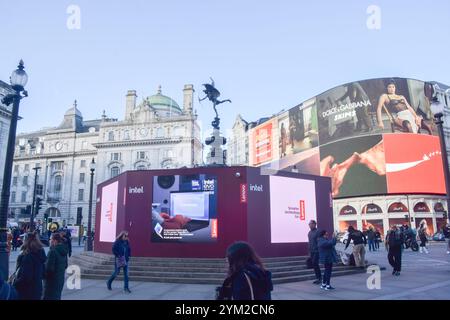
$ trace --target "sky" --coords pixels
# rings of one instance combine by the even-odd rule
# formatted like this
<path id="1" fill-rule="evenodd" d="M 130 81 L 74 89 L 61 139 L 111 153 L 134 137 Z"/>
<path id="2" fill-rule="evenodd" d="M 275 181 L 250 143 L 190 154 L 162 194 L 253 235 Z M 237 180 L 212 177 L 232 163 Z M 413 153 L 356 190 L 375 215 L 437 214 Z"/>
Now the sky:
<path id="1" fill-rule="evenodd" d="M 154 1 L 150 0 L 70 0 L 18 0 L 12 1 L 0 0 L 0 79 L 6 82 L 20 59 L 24 60 L 29 79 L 26 88 L 30 96 L 22 101 L 17 132 L 28 132 L 59 125 L 66 111 L 76 99 L 84 120 L 99 119 L 104 109 L 109 117 L 123 119 L 125 111 L 125 96 L 128 90 L 137 90 L 138 101 L 156 93 L 158 85 L 162 85 L 162 93 L 172 98 L 182 106 L 184 84 L 193 84 L 196 91 L 194 106 L 205 129 L 215 117 L 211 105 L 206 101 L 199 103 L 197 97 L 203 97 L 202 84 L 214 79 L 223 99 L 231 99 L 232 103 L 218 106 L 222 131 L 229 132 L 238 114 L 248 121 L 253 121 L 288 109 L 331 88 L 348 82 L 379 77 L 405 77 L 450 84 L 450 0 L 421 1 L 387 0 L 296 1 L 232 0 L 223 1 L 185 0 Z M 74 6 L 79 9 L 79 15 L 70 10 Z"/>

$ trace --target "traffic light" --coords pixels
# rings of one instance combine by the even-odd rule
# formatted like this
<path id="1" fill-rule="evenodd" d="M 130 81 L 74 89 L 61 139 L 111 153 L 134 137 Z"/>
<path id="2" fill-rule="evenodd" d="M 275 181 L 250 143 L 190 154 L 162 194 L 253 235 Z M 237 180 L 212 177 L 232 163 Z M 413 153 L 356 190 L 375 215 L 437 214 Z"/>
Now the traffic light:
<path id="1" fill-rule="evenodd" d="M 40 209 L 42 209 L 42 198 L 38 197 L 36 198 L 35 209 L 35 215 L 37 215 L 38 214 Z"/>

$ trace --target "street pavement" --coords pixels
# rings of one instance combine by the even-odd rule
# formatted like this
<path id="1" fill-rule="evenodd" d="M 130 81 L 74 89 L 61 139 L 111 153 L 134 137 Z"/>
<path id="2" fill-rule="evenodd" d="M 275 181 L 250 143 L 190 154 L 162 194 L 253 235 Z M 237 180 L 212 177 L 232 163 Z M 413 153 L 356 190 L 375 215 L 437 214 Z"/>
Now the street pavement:
<path id="1" fill-rule="evenodd" d="M 335 291 L 324 291 L 310 281 L 281 284 L 275 285 L 272 294 L 273 300 L 445 300 L 450 299 L 450 255 L 446 253 L 446 242 L 429 244 L 429 254 L 423 254 L 409 250 L 404 250 L 401 276 L 396 277 L 391 274 L 392 270 L 387 260 L 387 253 L 382 246 L 378 252 L 367 252 L 366 259 L 371 265 L 375 264 L 387 268 L 381 271 L 380 289 L 368 289 L 367 282 L 371 274 L 363 273 L 332 278 L 331 283 Z M 81 289 L 69 289 L 65 286 L 62 296 L 63 300 L 214 300 L 215 285 L 203 285 L 143 282 L 130 281 L 131 295 L 122 291 L 123 281 L 115 281 L 112 286 L 112 292 L 106 289 L 106 280 L 99 280 L 81 279 Z M 10 261 L 10 271 L 14 270 L 16 253 L 12 253 Z M 83 247 L 74 246 L 73 250 L 74 254 L 82 251 Z M 337 244 L 337 250 L 343 250 L 343 244 Z M 346 251 L 351 253 L 351 245 Z"/>

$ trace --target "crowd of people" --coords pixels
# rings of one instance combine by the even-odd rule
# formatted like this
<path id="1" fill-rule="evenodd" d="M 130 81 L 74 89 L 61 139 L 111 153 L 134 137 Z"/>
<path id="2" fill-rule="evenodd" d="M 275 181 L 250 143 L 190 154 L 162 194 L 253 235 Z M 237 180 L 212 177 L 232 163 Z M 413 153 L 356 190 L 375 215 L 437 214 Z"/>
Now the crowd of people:
<path id="1" fill-rule="evenodd" d="M 20 253 L 17 258 L 16 268 L 9 279 L 4 279 L 0 272 L 0 300 L 60 300 L 64 284 L 65 275 L 65 271 L 68 266 L 68 259 L 72 253 L 71 235 L 70 230 L 65 227 L 59 230 L 55 230 L 50 234 L 49 249 L 47 255 L 41 240 L 41 234 L 37 231 L 22 230 L 18 232 L 26 231 L 24 234 L 19 234 L 19 238 L 23 235 L 23 243 L 20 247 Z M 18 246 L 14 244 L 12 250 L 17 250 Z M 14 229 L 10 234 L 14 234 Z"/>

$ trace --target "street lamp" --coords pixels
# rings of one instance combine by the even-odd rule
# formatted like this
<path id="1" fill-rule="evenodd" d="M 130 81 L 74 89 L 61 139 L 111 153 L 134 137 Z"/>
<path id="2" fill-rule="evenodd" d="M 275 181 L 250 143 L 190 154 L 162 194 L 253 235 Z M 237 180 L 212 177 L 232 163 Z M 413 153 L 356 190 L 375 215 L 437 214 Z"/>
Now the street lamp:
<path id="1" fill-rule="evenodd" d="M 36 204 L 36 189 L 38 177 L 38 170 L 42 168 L 38 166 L 32 169 L 35 170 L 34 185 L 33 193 L 32 204 L 30 220 L 30 231 L 34 231 L 34 217 L 37 216 L 38 212 Z"/>
<path id="2" fill-rule="evenodd" d="M 434 120 L 439 132 L 440 140 L 441 152 L 445 182 L 447 199 L 447 216 L 450 212 L 450 182 L 449 171 L 448 158 L 444 133 L 443 126 L 444 121 L 443 120 L 444 112 L 444 108 L 445 108 L 444 104 L 439 101 L 437 97 L 434 97 L 430 106 L 431 110 L 434 115 Z"/>
<path id="3" fill-rule="evenodd" d="M 95 168 L 95 162 L 93 157 L 92 160 L 90 164 L 90 185 L 89 204 L 88 219 L 88 223 L 87 238 L 88 236 L 87 243 L 87 251 L 92 251 L 93 249 L 92 236 L 92 206 L 93 186 L 93 179 Z"/>
<path id="4" fill-rule="evenodd" d="M 3 181 L 1 194 L 0 213 L 0 272 L 2 273 L 3 279 L 7 279 L 9 275 L 9 256 L 7 250 L 7 218 L 9 203 L 11 178 L 13 163 L 18 115 L 20 100 L 28 95 L 24 88 L 28 80 L 28 76 L 24 70 L 24 65 L 23 60 L 20 60 L 18 67 L 12 74 L 10 78 L 11 86 L 15 92 L 7 95 L 2 99 L 2 103 L 8 106 L 12 103 L 13 104 L 8 139 L 3 177 Z"/>

